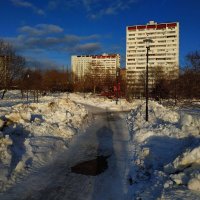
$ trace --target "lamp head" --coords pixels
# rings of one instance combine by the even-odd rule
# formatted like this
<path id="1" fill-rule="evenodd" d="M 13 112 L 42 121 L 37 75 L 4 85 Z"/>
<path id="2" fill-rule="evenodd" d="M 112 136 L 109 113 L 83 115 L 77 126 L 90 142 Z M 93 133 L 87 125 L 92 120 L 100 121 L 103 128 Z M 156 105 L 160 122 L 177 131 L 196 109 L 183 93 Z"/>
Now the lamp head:
<path id="1" fill-rule="evenodd" d="M 142 41 L 145 43 L 146 43 L 146 47 L 149 47 L 151 45 L 149 44 L 153 42 L 153 40 L 149 38 L 147 38 Z"/>

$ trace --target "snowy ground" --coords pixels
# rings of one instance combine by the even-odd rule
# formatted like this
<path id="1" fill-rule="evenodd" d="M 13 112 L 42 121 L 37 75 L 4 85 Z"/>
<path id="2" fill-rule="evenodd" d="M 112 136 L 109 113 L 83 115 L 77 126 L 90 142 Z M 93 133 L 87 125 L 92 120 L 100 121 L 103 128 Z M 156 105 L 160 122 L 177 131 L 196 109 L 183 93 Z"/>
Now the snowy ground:
<path id="1" fill-rule="evenodd" d="M 131 149 L 132 154 L 131 165 L 129 174 L 130 188 L 129 192 L 130 192 L 133 199 L 200 199 L 200 120 L 200 115 L 196 111 L 194 116 L 190 114 L 194 112 L 186 112 L 182 109 L 177 112 L 170 110 L 155 102 L 150 102 L 149 109 L 149 122 L 145 122 L 145 104 L 138 105 L 128 116 L 127 121 L 131 135 Z"/>
<path id="2" fill-rule="evenodd" d="M 31 101 L 21 100 L 18 92 L 11 92 L 6 99 L 0 102 L 0 191 L 8 191 L 0 195 L 0 199 L 15 199 L 14 196 L 24 193 L 24 199 L 92 199 L 106 199 L 143 199 L 167 199 L 171 200 L 186 199 L 200 199 L 200 111 L 198 102 L 193 105 L 182 106 L 171 109 L 154 102 L 149 102 L 149 122 L 145 121 L 145 103 L 139 100 L 132 103 L 121 100 L 117 103 L 112 100 L 87 94 L 67 94 L 48 96 L 40 98 L 40 103 L 36 104 Z M 99 154 L 99 149 L 105 153 L 113 152 L 109 160 L 109 167 L 106 172 L 96 177 L 77 176 L 67 170 L 73 164 L 86 159 L 93 158 Z M 84 131 L 84 126 L 88 124 L 90 113 L 94 118 L 94 122 L 83 135 L 77 134 Z M 99 131 L 103 136 L 105 132 L 105 137 L 99 138 Z M 129 111 L 128 117 L 124 111 Z M 66 170 L 68 175 L 63 177 Z M 72 140 L 74 135 L 79 135 Z M 24 177 L 29 177 L 25 182 Z M 37 186 L 40 181 L 40 187 Z"/>
<path id="3" fill-rule="evenodd" d="M 11 93 L 16 97 L 8 96 L 11 97 L 0 102 L 0 168 L 1 171 L 0 176 L 0 191 L 5 191 L 15 183 L 19 177 L 27 173 L 33 169 L 37 168 L 50 161 L 60 153 L 68 148 L 68 144 L 73 136 L 80 132 L 81 128 L 88 118 L 88 113 L 82 105 L 75 103 L 68 99 L 67 95 L 57 97 L 45 97 L 41 99 L 41 103 L 30 103 L 20 99 L 17 93 Z"/>
<path id="4" fill-rule="evenodd" d="M 9 163 L 4 165 L 6 170 L 2 177 L 5 178 L 2 190 L 6 190 L 0 197 L 2 199 L 100 199 L 124 199 L 127 192 L 127 180 L 126 176 L 128 169 L 128 151 L 129 135 L 126 123 L 126 112 L 123 111 L 128 108 L 127 104 L 124 100 L 117 103 L 108 99 L 88 96 L 85 98 L 77 94 L 72 94 L 55 98 L 47 97 L 43 98 L 39 104 L 17 104 L 10 108 L 8 114 L 3 106 L 4 112 L 2 116 L 3 121 L 8 119 L 14 123 L 4 125 L 2 138 L 8 137 L 9 142 L 4 150 L 10 157 L 5 157 L 4 160 L 8 160 Z M 102 174 L 95 177 L 76 174 L 70 172 L 69 167 L 82 161 L 94 158 L 98 155 L 104 155 L 109 156 L 108 161 L 109 168 Z M 94 119 L 94 123 L 88 128 L 86 132 L 73 139 L 69 145 L 69 149 L 66 149 L 68 145 L 68 138 L 71 138 L 74 129 L 79 129 L 84 119 L 88 114 L 82 106 L 78 103 L 74 103 L 75 100 L 85 105 L 92 115 Z M 19 123 L 25 130 L 17 128 Z M 7 148 L 11 145 L 12 151 Z M 53 159 L 51 159 L 52 154 L 55 154 Z M 17 160 L 12 162 L 12 158 Z M 10 170 L 9 178 L 7 175 Z M 14 129 L 16 131 L 9 132 Z M 14 184 L 16 180 L 18 184 Z M 15 128 L 19 129 L 17 132 Z"/>

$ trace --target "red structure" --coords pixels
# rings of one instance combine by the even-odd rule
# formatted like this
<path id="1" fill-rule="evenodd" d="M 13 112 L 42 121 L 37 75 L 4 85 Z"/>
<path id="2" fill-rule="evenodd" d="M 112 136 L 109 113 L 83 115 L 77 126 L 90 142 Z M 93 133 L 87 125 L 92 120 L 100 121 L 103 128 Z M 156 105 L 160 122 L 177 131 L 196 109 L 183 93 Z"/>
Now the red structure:
<path id="1" fill-rule="evenodd" d="M 173 28 L 177 26 L 177 23 L 160 23 L 162 24 L 150 25 L 144 25 L 132 26 L 128 27 L 128 28 L 129 31 L 134 30 L 132 31 L 136 30 L 149 29 L 160 29 Z"/>

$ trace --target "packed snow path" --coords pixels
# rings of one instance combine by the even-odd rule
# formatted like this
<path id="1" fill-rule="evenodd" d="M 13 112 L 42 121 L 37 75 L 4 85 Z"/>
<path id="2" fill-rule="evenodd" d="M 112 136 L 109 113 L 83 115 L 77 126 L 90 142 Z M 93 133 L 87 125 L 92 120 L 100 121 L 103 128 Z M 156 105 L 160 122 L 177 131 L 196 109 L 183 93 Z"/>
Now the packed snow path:
<path id="1" fill-rule="evenodd" d="M 7 191 L 3 196 L 0 196 L 1 199 L 9 199 L 46 200 L 50 199 L 76 200 L 120 200 L 129 199 L 126 197 L 127 189 L 127 182 L 126 175 L 128 168 L 127 164 L 128 162 L 128 154 L 129 135 L 125 120 L 126 116 L 126 112 L 112 112 L 107 110 L 89 106 L 87 107 L 94 118 L 93 124 L 87 129 L 85 133 L 75 137 L 70 144 L 69 149 L 58 158 L 48 165 L 33 172 L 19 183 L 12 189 Z M 71 167 L 81 162 L 94 159 L 99 155 L 107 156 L 108 166 L 107 170 L 97 176 L 91 176 L 73 173 L 71 171 Z"/>

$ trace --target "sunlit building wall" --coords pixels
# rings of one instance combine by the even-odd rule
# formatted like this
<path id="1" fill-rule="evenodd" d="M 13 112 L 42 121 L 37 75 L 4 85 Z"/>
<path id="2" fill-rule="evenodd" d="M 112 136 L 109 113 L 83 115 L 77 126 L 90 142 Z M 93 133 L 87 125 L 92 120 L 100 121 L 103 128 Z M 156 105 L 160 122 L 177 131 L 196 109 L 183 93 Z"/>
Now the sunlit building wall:
<path id="1" fill-rule="evenodd" d="M 158 23 L 151 21 L 145 25 L 140 25 L 128 26 L 126 29 L 126 69 L 127 85 L 129 89 L 134 88 L 136 93 L 140 93 L 144 92 L 144 86 L 145 84 L 144 79 L 146 68 L 146 44 L 144 43 L 144 39 L 151 38 L 153 42 L 150 44 L 149 59 L 149 72 L 150 70 L 149 78 L 150 88 L 153 83 L 155 75 L 152 70 L 159 66 L 166 74 L 170 78 L 174 78 L 178 76 L 179 70 L 179 22 L 162 23 Z"/>
<path id="2" fill-rule="evenodd" d="M 120 67 L 120 55 L 118 54 L 105 54 L 105 53 L 101 55 L 75 55 L 71 56 L 71 60 L 72 70 L 75 75 L 80 79 L 86 75 L 91 69 L 91 67 L 98 69 L 101 73 L 108 73 L 111 75 L 116 76 L 116 69 Z"/>

